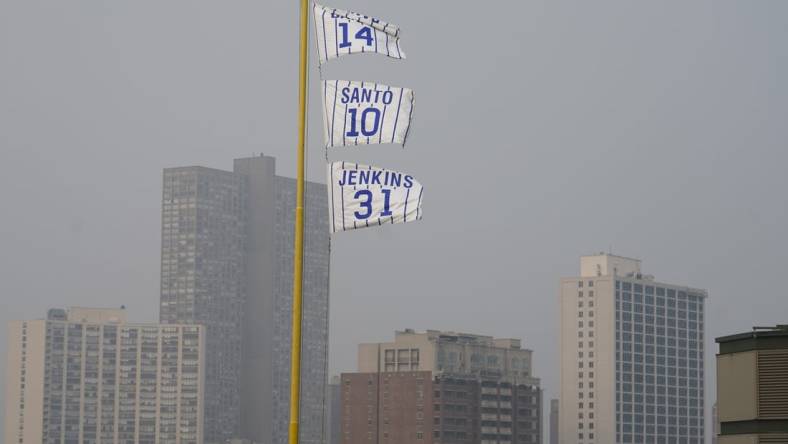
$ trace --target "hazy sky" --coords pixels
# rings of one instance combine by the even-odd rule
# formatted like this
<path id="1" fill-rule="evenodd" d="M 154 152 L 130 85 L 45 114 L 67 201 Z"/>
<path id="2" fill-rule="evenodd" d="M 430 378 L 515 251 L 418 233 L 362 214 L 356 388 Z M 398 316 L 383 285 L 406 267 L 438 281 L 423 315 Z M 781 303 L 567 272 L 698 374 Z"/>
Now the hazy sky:
<path id="1" fill-rule="evenodd" d="M 423 222 L 338 234 L 333 241 L 331 308 L 331 372 L 354 370 L 357 342 L 390 340 L 396 328 L 443 329 L 520 338 L 535 351 L 535 374 L 542 378 L 547 398 L 557 396 L 558 278 L 579 273 L 579 256 L 603 250 L 643 259 L 643 270 L 664 282 L 707 288 L 708 406 L 713 402 L 713 337 L 788 321 L 785 269 L 788 264 L 788 142 L 788 1 L 545 2 L 519 1 L 339 1 L 330 5 L 364 12 L 401 25 L 407 60 L 398 61 L 375 55 L 346 57 L 324 66 L 326 78 L 377 81 L 416 90 L 414 123 L 406 150 L 390 145 L 332 151 L 331 158 L 371 163 L 412 173 L 425 187 Z M 49 306 L 127 306 L 134 321 L 158 319 L 161 175 L 164 167 L 194 165 L 231 169 L 233 158 L 262 153 L 278 157 L 278 174 L 294 176 L 297 88 L 297 1 L 84 1 L 0 0 L 0 322 L 41 317 Z M 325 181 L 317 68 L 311 69 L 310 179 Z M 0 355 L 5 356 L 6 331 L 2 333 Z"/>

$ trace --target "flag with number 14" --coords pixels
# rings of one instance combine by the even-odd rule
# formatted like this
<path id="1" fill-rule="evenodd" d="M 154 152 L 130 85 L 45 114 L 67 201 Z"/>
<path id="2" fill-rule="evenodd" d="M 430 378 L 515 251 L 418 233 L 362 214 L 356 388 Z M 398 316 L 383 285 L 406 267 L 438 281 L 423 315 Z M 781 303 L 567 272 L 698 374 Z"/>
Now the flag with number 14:
<path id="1" fill-rule="evenodd" d="M 319 55 L 321 64 L 327 61 L 346 54 L 365 53 L 374 53 L 383 54 L 396 59 L 405 59 L 405 55 L 400 46 L 400 29 L 395 25 L 358 13 L 326 7 L 315 3 L 313 7 Z"/>

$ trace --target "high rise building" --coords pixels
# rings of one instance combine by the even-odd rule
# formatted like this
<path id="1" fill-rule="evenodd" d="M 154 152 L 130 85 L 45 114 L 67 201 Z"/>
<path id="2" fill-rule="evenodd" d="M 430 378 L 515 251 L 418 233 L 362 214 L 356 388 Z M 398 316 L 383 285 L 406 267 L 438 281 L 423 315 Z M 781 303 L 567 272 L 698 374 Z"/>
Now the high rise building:
<path id="1" fill-rule="evenodd" d="M 205 427 L 206 443 L 221 443 L 230 438 L 239 437 L 258 442 L 286 442 L 288 435 L 294 215 L 296 180 L 275 175 L 275 158 L 261 156 L 235 160 L 233 172 L 195 166 L 164 170 L 162 214 L 161 322 L 198 323 L 205 325 L 207 345 Z M 301 427 L 300 438 L 302 443 L 319 443 L 323 428 L 323 406 L 325 401 L 328 299 L 328 248 L 327 199 L 325 184 L 306 183 L 305 257 Z"/>
<path id="2" fill-rule="evenodd" d="M 9 328 L 6 390 L 5 443 L 61 443 L 174 442 L 198 444 L 203 443 L 203 384 L 204 340 L 202 327 L 194 325 L 128 324 L 123 309 L 97 309 L 73 308 L 69 310 L 51 309 L 46 320 L 11 321 Z"/>
<path id="3" fill-rule="evenodd" d="M 550 444 L 559 444 L 559 399 L 551 399 L 550 404 L 550 414 L 549 421 L 550 433 L 549 440 Z"/>
<path id="4" fill-rule="evenodd" d="M 704 444 L 704 335 L 706 290 L 656 282 L 652 276 L 641 274 L 640 260 L 603 254 L 581 257 L 580 276 L 560 279 L 560 341 L 561 385 L 559 422 L 561 443 L 679 443 Z"/>
<path id="5" fill-rule="evenodd" d="M 359 373 L 342 374 L 342 443 L 349 444 L 367 442 L 370 437 L 382 443 L 541 443 L 541 392 L 538 379 L 531 375 L 532 351 L 521 348 L 520 340 L 428 330 L 423 333 L 407 330 L 397 332 L 394 342 L 359 345 Z"/>
<path id="6" fill-rule="evenodd" d="M 717 414 L 719 421 L 719 431 L 718 442 L 722 444 L 751 444 L 788 443 L 788 325 L 780 325 L 775 327 L 756 327 L 752 331 L 734 335 L 716 338 L 719 348 L 717 358 Z"/>

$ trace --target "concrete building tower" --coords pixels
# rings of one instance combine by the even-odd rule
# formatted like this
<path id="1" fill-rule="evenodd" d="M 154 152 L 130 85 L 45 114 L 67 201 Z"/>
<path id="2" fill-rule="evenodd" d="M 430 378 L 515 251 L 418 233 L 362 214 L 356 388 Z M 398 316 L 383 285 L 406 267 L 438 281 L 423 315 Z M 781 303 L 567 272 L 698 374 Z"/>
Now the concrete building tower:
<path id="1" fill-rule="evenodd" d="M 170 168 L 164 171 L 162 218 L 161 322 L 198 323 L 206 326 L 207 355 L 206 368 L 206 443 L 221 443 L 230 438 L 244 438 L 259 442 L 286 442 L 288 435 L 293 226 L 296 184 L 294 179 L 276 176 L 274 157 L 261 156 L 235 160 L 233 172 L 197 167 Z M 328 336 L 328 250 L 327 199 L 325 184 L 308 183 L 306 189 L 305 261 L 302 384 L 301 443 L 317 443 L 321 440 L 326 379 L 326 352 Z"/>

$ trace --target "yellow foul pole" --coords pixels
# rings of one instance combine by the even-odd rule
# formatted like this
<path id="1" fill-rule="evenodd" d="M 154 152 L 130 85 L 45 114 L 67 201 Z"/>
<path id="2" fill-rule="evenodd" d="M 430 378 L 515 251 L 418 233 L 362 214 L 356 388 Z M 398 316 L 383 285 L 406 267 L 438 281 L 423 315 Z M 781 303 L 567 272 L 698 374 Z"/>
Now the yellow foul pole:
<path id="1" fill-rule="evenodd" d="M 307 55 L 308 35 L 308 0 L 300 0 L 300 22 L 299 113 L 297 159 L 297 181 L 295 227 L 292 320 L 291 364 L 290 416 L 289 437 L 289 444 L 298 444 L 299 436 L 301 340 L 302 310 L 303 254 L 304 232 L 305 159 L 306 121 L 307 79 L 308 59 Z"/>

